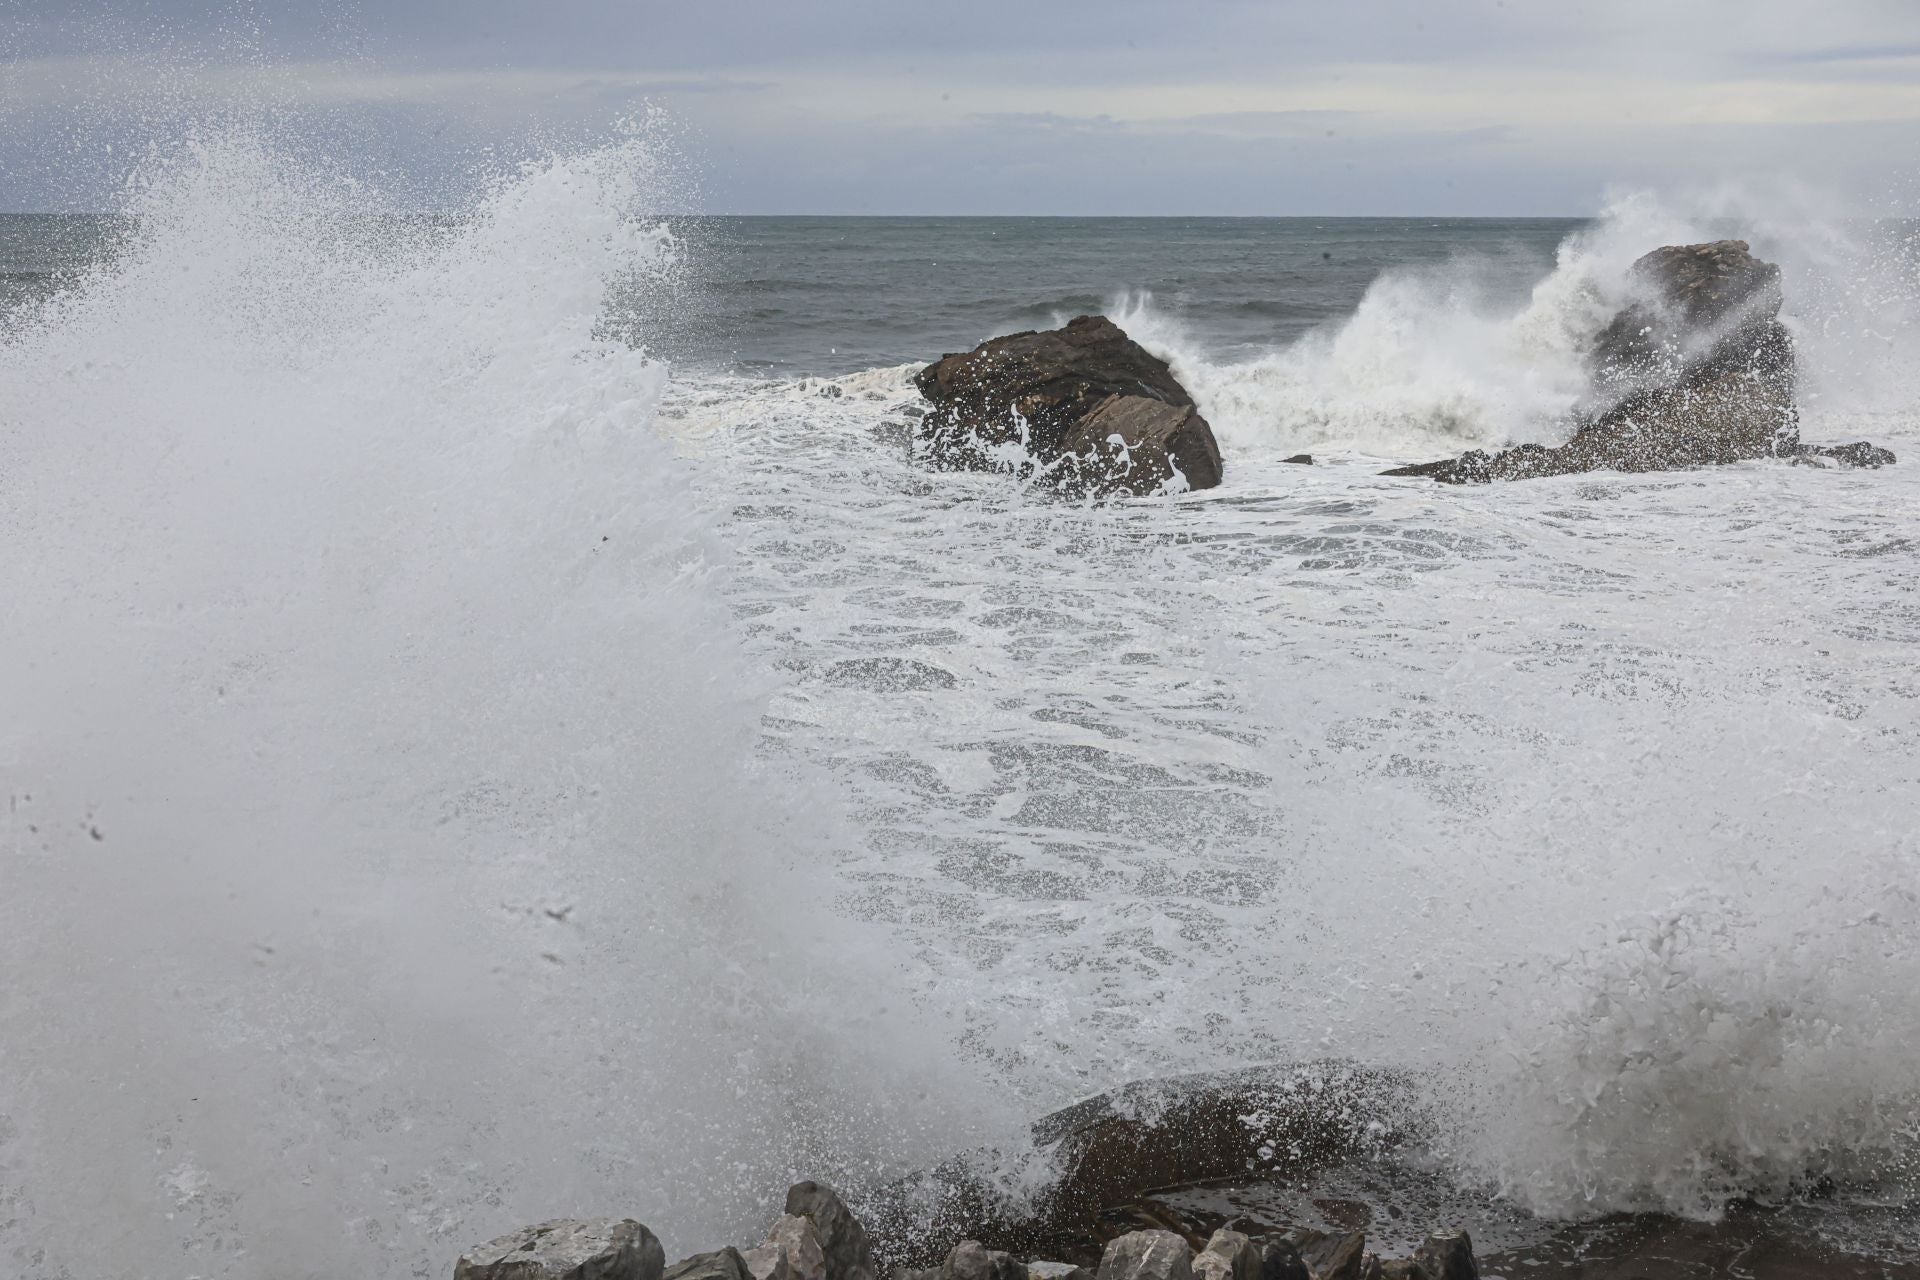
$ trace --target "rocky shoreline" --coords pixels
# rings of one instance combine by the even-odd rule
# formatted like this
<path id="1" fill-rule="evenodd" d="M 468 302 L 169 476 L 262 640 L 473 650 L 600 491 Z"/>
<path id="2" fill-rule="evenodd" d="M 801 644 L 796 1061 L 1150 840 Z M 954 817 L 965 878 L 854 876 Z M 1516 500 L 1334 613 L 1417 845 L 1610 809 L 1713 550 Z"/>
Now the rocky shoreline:
<path id="1" fill-rule="evenodd" d="M 555 1221 L 526 1228 L 469 1250 L 456 1265 L 455 1280 L 1457 1280 L 1484 1274 L 1509 1280 L 1701 1280 L 1737 1274 L 1748 1280 L 1920 1280 L 1920 1263 L 1899 1252 L 1871 1257 L 1834 1244 L 1806 1214 L 1737 1202 L 1711 1223 L 1656 1215 L 1621 1215 L 1589 1222 L 1542 1222 L 1505 1203 L 1452 1187 L 1419 1156 L 1427 1140 L 1408 1078 L 1343 1062 L 1318 1061 L 1138 1082 L 1054 1113 L 1033 1126 L 1033 1140 L 1057 1174 L 1045 1193 L 1016 1212 L 960 1158 L 860 1196 L 857 1214 L 834 1190 L 813 1181 L 789 1189 L 780 1215 L 758 1244 L 718 1248 L 667 1265 L 658 1239 L 637 1220 Z"/>
<path id="2" fill-rule="evenodd" d="M 455 1263 L 454 1280 L 882 1280 L 873 1244 L 861 1223 L 831 1188 L 804 1181 L 789 1189 L 784 1211 L 760 1245 L 744 1250 L 729 1246 L 666 1265 L 660 1240 L 646 1226 L 633 1219 L 559 1220 L 528 1227 L 470 1249 Z M 893 1269 L 888 1280 L 1479 1280 L 1471 1239 L 1464 1231 L 1431 1235 L 1409 1257 L 1385 1259 L 1368 1249 L 1365 1231 L 1339 1233 L 1300 1228 L 1259 1238 L 1223 1226 L 1196 1249 L 1185 1234 L 1157 1227 L 1130 1231 L 1108 1242 L 1096 1268 L 1045 1259 L 1024 1260 L 971 1239 L 960 1242 L 935 1267 Z"/>

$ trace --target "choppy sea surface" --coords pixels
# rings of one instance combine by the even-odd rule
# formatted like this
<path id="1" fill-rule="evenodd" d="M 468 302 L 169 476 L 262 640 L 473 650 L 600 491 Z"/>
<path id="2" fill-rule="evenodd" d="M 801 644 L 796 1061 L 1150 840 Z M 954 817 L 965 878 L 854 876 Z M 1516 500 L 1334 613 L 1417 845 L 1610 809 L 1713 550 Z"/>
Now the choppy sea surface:
<path id="1" fill-rule="evenodd" d="M 871 1184 L 966 1147 L 1016 1149 L 1027 1119 L 1125 1079 L 1275 1060 L 1337 1057 L 1420 1073 L 1455 1177 L 1552 1218 L 1641 1209 L 1711 1215 L 1732 1196 L 1787 1197 L 1822 1178 L 1884 1213 L 1914 1195 L 1920 1009 L 1920 278 L 1910 226 L 1714 215 L 1637 195 L 1588 222 L 1400 220 L 649 219 L 651 163 L 632 143 L 555 158 L 498 182 L 475 207 L 425 222 L 369 211 L 333 176 L 238 138 L 156 158 L 114 219 L 0 217 L 0 659 L 0 972 L 0 1253 L 19 1276 L 441 1274 L 462 1245 L 548 1216 L 632 1213 L 682 1253 L 750 1237 L 793 1174 Z M 1560 434 L 1586 383 L 1579 355 L 1647 248 L 1727 234 L 1784 266 L 1808 440 L 1875 439 L 1903 461 L 1870 473 L 1776 464 L 1452 489 L 1378 476 L 1382 465 Z M 1220 436 L 1226 483 L 1171 499 L 1081 505 L 995 475 L 928 474 L 908 458 L 914 369 L 945 351 L 1101 310 L 1170 362 Z"/>

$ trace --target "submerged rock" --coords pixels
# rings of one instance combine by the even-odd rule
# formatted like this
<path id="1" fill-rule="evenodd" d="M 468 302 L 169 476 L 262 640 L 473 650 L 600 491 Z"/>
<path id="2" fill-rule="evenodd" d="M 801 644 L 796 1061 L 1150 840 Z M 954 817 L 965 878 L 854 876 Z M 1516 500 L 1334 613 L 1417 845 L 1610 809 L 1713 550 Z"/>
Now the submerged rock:
<path id="1" fill-rule="evenodd" d="M 1192 1257 L 1189 1245 L 1180 1235 L 1164 1230 L 1134 1231 L 1113 1239 L 1107 1245 L 1097 1273 L 1097 1280 L 1193 1280 Z"/>
<path id="2" fill-rule="evenodd" d="M 1211 428 L 1164 362 L 1153 357 L 1106 317 L 1080 316 L 1058 330 L 1019 333 L 990 340 L 968 353 L 948 355 L 921 371 L 915 382 L 932 407 L 916 428 L 916 450 L 926 462 L 944 469 L 1004 470 L 1038 475 L 1071 492 L 1148 494 L 1177 488 L 1206 489 L 1220 484 L 1223 464 Z"/>
<path id="3" fill-rule="evenodd" d="M 1426 476 L 1445 483 L 1472 483 L 1607 470 L 1641 472 L 1720 464 L 1766 457 L 1828 456 L 1844 465 L 1881 466 L 1894 460 L 1891 454 L 1867 444 L 1813 449 L 1800 443 L 1793 340 L 1777 317 L 1782 303 L 1779 267 L 1753 257 L 1745 240 L 1659 248 L 1636 261 L 1629 274 L 1643 296 L 1620 312 L 1596 338 L 1588 357 L 1598 408 L 1586 412 L 1568 443 L 1555 447 L 1525 445 L 1492 454 L 1474 450 L 1460 457 L 1386 471 L 1389 476 Z"/>
<path id="4" fill-rule="evenodd" d="M 594 1220 L 557 1220 L 534 1225 L 469 1250 L 456 1262 L 454 1280 L 662 1280 L 664 1269 L 663 1247 L 647 1227 L 631 1219 L 598 1219 Z"/>

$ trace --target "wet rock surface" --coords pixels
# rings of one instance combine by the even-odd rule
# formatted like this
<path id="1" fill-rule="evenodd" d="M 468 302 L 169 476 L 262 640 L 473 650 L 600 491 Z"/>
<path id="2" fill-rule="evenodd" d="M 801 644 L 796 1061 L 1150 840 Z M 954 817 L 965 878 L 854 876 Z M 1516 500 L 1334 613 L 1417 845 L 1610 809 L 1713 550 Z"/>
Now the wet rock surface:
<path id="1" fill-rule="evenodd" d="M 717 1251 L 692 1256 L 677 1263 L 665 1270 L 663 1280 L 749 1280 L 752 1274 L 739 1250 L 727 1247 Z"/>
<path id="2" fill-rule="evenodd" d="M 875 1280 L 876 1271 L 871 1242 L 864 1228 L 837 1193 L 822 1184 L 806 1180 L 790 1188 L 785 1203 L 786 1219 L 802 1219 L 809 1223 L 823 1256 L 826 1280 Z"/>
<path id="3" fill-rule="evenodd" d="M 1735 1275 L 1755 1280 L 1920 1280 L 1920 1261 L 1889 1246 L 1884 1256 L 1867 1256 L 1828 1238 L 1817 1214 L 1737 1202 L 1710 1224 L 1642 1214 L 1581 1223 L 1544 1222 L 1481 1193 L 1452 1187 L 1416 1151 L 1408 1164 L 1397 1153 L 1418 1145 L 1420 1126 L 1394 1120 L 1408 1099 L 1404 1077 L 1323 1062 L 1147 1082 L 1089 1100 L 1042 1120 L 1035 1132 L 1066 1174 L 1055 1194 L 1018 1219 L 998 1215 L 987 1192 L 969 1187 L 956 1169 L 895 1185 L 905 1200 L 876 1194 L 853 1207 L 820 1182 L 796 1183 L 761 1246 L 696 1254 L 666 1269 L 654 1235 L 633 1219 L 548 1222 L 481 1245 L 458 1260 L 455 1280 L 1084 1280 L 1480 1280 L 1696 1280 Z M 970 1229 L 940 1242 L 957 1223 Z"/>
<path id="4" fill-rule="evenodd" d="M 1729 240 L 1656 249 L 1635 262 L 1630 277 L 1641 294 L 1599 333 L 1589 354 L 1595 405 L 1582 413 L 1570 441 L 1557 447 L 1529 444 L 1492 454 L 1477 450 L 1452 459 L 1388 470 L 1385 475 L 1431 478 L 1444 483 L 1484 483 L 1604 470 L 1646 472 L 1712 465 L 1769 457 L 1820 459 L 1847 466 L 1881 467 L 1894 461 L 1892 453 L 1865 443 L 1810 448 L 1800 441 L 1793 340 L 1779 318 L 1782 301 L 1779 267 L 1754 258 L 1746 241 Z"/>
<path id="5" fill-rule="evenodd" d="M 1188 1241 L 1178 1234 L 1163 1230 L 1141 1230 L 1118 1237 L 1108 1243 L 1097 1272 L 1097 1280 L 1193 1280 L 1192 1252 Z"/>
<path id="6" fill-rule="evenodd" d="M 1164 362 L 1149 354 L 1106 317 L 1080 316 L 1059 330 L 1018 333 L 990 340 L 968 353 L 949 354 L 917 374 L 916 385 L 932 407 L 915 428 L 915 451 L 930 465 L 944 469 L 1003 470 L 1030 475 L 1073 493 L 1145 495 L 1170 489 L 1216 487 L 1222 479 L 1222 459 L 1210 426 Z"/>
<path id="7" fill-rule="evenodd" d="M 598 1219 L 594 1220 L 556 1220 L 534 1225 L 475 1247 L 460 1257 L 454 1268 L 454 1280 L 663 1280 L 663 1248 L 650 1230 L 633 1219 Z"/>

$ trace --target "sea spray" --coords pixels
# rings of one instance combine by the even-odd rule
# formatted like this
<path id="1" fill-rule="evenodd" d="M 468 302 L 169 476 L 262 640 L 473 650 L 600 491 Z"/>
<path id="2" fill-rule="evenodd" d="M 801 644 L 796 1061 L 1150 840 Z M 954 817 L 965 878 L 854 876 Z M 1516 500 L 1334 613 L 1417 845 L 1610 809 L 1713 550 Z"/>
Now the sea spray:
<path id="1" fill-rule="evenodd" d="M 652 418 L 667 371 L 640 349 L 599 336 L 609 285 L 645 288 L 672 250 L 647 208 L 650 156 L 638 140 L 528 165 L 457 220 L 424 224 L 371 220 L 353 185 L 243 134 L 211 134 L 155 157 L 130 198 L 124 244 L 91 278 L 11 323 L 0 351 L 0 523 L 6 541 L 0 765 L 8 807 L 0 915 L 0 1251 L 11 1275 L 441 1274 L 459 1245 L 521 1222 L 568 1213 L 640 1214 L 675 1245 L 742 1236 L 797 1171 L 860 1181 L 981 1137 L 999 1110 L 943 1064 L 948 1036 L 923 1024 L 856 923 L 832 918 L 835 802 L 754 751 L 769 680 L 737 648 L 716 588 L 724 558 Z"/>
<path id="2" fill-rule="evenodd" d="M 1331 451 L 1405 460 L 1533 442 L 1564 442 L 1593 390 L 1585 356 L 1599 330 L 1637 294 L 1628 269 L 1639 256 L 1658 246 L 1746 235 L 1758 256 L 1783 266 L 1786 322 L 1801 350 L 1802 401 L 1817 431 L 1825 414 L 1897 413 L 1911 407 L 1914 385 L 1908 372 L 1920 359 L 1920 236 L 1911 224 L 1858 218 L 1799 188 L 1761 192 L 1725 188 L 1680 199 L 1627 189 L 1613 194 L 1598 218 L 1562 241 L 1551 270 L 1517 298 L 1510 281 L 1526 267 L 1515 255 L 1482 251 L 1423 266 L 1387 270 L 1374 280 L 1353 312 L 1248 359 L 1227 360 L 1210 350 L 1194 317 L 1159 306 L 1149 291 L 1113 295 L 1106 309 L 1138 340 L 1169 361 L 1232 450 Z"/>
<path id="3" fill-rule="evenodd" d="M 1814 1187 L 1845 1173 L 1854 1193 L 1906 1198 L 1915 1072 L 1886 1029 L 1920 1027 L 1920 959 L 1896 929 L 1854 930 L 1913 869 L 1906 811 L 1915 797 L 1910 556 L 1900 514 L 1916 500 L 1911 471 L 1850 475 L 1771 465 L 1637 479 L 1612 475 L 1463 492 L 1379 478 L 1365 462 L 1280 466 L 1290 436 L 1243 437 L 1229 486 L 1187 499 L 1079 509 L 989 478 L 916 473 L 888 431 L 914 409 L 909 367 L 804 384 L 715 380 L 670 396 L 679 425 L 717 460 L 706 491 L 733 504 L 742 571 L 726 588 L 794 678 L 774 699 L 779 741 L 828 763 L 852 795 L 863 838 L 843 863 L 862 911 L 889 922 L 938 997 L 969 1000 L 970 1042 L 985 1049 L 1036 1113 L 1124 1079 L 1331 1056 L 1418 1075 L 1457 1176 L 1561 1216 L 1650 1207 L 1701 1214 L 1737 1192 Z M 1565 252 L 1581 269 L 1537 284 L 1535 300 L 1565 291 L 1588 316 L 1623 282 L 1641 233 L 1598 229 Z M 1705 937 L 1734 939 L 1733 961 L 1627 962 L 1619 939 L 1688 911 Z M 1689 1054 L 1690 1036 L 1774 1010 L 1746 1040 Z M 929 674 L 910 690 L 856 677 L 904 661 Z M 1676 1065 L 1639 1077 L 1642 1039 Z M 1739 1092 L 1692 1105 L 1718 1079 L 1739 1079 Z"/>

